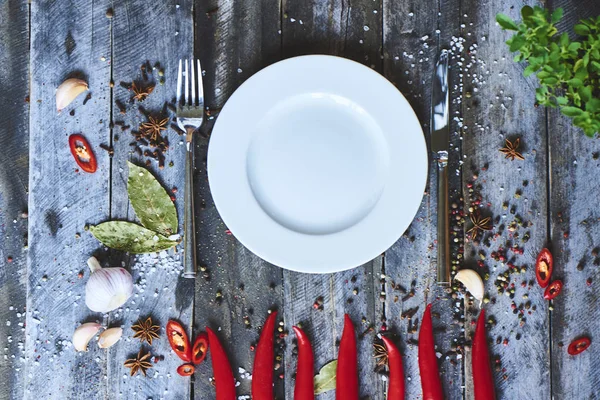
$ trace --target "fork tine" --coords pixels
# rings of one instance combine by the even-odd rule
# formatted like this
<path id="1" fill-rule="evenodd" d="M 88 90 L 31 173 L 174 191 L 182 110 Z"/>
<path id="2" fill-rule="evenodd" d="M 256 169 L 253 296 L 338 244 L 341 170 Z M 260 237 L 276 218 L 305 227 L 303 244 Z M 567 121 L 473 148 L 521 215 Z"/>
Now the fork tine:
<path id="1" fill-rule="evenodd" d="M 179 61 L 179 65 L 177 79 L 176 97 L 177 105 L 178 107 L 181 103 L 181 99 L 182 81 L 182 61 L 181 58 Z"/>
<path id="2" fill-rule="evenodd" d="M 197 59 L 197 63 L 198 83 L 198 94 L 199 106 L 203 107 L 204 103 L 203 92 L 203 86 L 202 71 L 200 61 L 201 60 Z"/>
<path id="3" fill-rule="evenodd" d="M 189 94 L 189 74 L 188 65 L 188 61 L 186 58 L 185 63 L 185 91 L 184 93 L 185 105 L 188 106 Z"/>
<path id="4" fill-rule="evenodd" d="M 194 69 L 193 57 L 190 61 L 191 81 L 191 106 L 196 106 L 195 95 L 196 91 L 195 78 L 195 67 Z"/>

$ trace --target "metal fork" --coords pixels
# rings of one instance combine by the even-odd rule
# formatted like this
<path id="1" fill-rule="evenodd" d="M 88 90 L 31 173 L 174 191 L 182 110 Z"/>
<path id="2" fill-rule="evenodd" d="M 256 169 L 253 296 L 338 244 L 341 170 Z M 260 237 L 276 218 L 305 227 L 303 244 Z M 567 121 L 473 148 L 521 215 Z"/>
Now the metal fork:
<path id="1" fill-rule="evenodd" d="M 179 67 L 177 81 L 177 125 L 186 132 L 186 151 L 185 182 L 184 207 L 184 271 L 183 276 L 187 278 L 196 278 L 196 253 L 194 211 L 194 192 L 193 177 L 194 167 L 195 131 L 203 124 L 204 110 L 204 102 L 202 76 L 200 60 L 196 60 L 196 72 L 194 66 L 194 62 L 192 58 L 188 69 L 188 59 L 179 61 Z M 184 64 L 185 69 L 181 69 Z"/>

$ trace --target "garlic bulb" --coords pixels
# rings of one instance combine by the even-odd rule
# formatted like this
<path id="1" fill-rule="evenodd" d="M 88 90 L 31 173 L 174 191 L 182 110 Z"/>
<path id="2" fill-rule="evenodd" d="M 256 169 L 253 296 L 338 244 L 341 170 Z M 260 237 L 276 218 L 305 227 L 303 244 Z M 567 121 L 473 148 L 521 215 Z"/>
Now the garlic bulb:
<path id="1" fill-rule="evenodd" d="M 484 294 L 484 285 L 482 280 L 479 274 L 473 270 L 469 269 L 463 269 L 458 272 L 453 279 L 460 281 L 466 288 L 470 292 L 473 297 L 479 301 L 479 305 L 481 306 Z"/>
<path id="2" fill-rule="evenodd" d="M 96 312 L 109 312 L 121 306 L 130 298 L 133 293 L 133 281 L 130 273 L 126 270 L 120 267 L 112 268 L 102 268 L 95 257 L 88 258 L 88 265 L 92 273 L 86 285 L 86 295 L 85 302 L 89 309 Z"/>
<path id="3" fill-rule="evenodd" d="M 101 326 L 100 324 L 92 322 L 88 322 L 90 323 L 85 323 L 78 327 L 74 332 L 72 341 L 74 348 L 78 351 L 87 351 L 87 346 L 89 342 L 96 334 L 100 330 Z"/>
<path id="4" fill-rule="evenodd" d="M 123 329 L 119 327 L 111 328 L 104 331 L 99 335 L 98 342 L 98 347 L 102 348 L 106 348 L 110 347 L 120 340 L 123 332 Z"/>
<path id="5" fill-rule="evenodd" d="M 66 107 L 78 96 L 82 93 L 88 90 L 88 84 L 84 81 L 80 79 L 75 78 L 71 78 L 66 80 L 57 88 L 56 93 L 56 101 L 57 111 L 59 112 Z"/>

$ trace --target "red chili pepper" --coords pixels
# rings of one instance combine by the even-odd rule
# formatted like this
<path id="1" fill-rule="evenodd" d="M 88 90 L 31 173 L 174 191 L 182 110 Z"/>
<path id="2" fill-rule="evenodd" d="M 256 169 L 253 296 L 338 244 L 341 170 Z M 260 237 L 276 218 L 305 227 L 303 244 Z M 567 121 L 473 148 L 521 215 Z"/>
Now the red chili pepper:
<path id="1" fill-rule="evenodd" d="M 552 300 L 560 294 L 562 290 L 563 284 L 561 280 L 555 280 L 546 288 L 544 294 L 544 298 L 548 300 Z"/>
<path id="2" fill-rule="evenodd" d="M 235 382 L 231 368 L 226 354 L 217 336 L 210 328 L 206 328 L 208 334 L 212 365 L 216 391 L 216 400 L 236 400 Z"/>
<path id="3" fill-rule="evenodd" d="M 259 400 L 273 400 L 274 351 L 274 331 L 277 312 L 273 311 L 268 317 L 262 329 L 259 341 L 256 349 L 256 353 L 253 370 L 253 376 L 251 388 L 252 395 L 252 399 Z"/>
<path id="4" fill-rule="evenodd" d="M 175 352 L 179 358 L 186 362 L 192 362 L 192 353 L 190 343 L 187 335 L 184 328 L 177 321 L 169 320 L 166 327 L 167 336 L 169 343 L 171 347 Z"/>
<path id="5" fill-rule="evenodd" d="M 90 173 L 94 173 L 97 169 L 97 161 L 91 147 L 88 142 L 82 135 L 78 134 L 74 134 L 69 137 L 69 146 L 72 154 L 76 162 L 81 169 L 86 172 Z"/>
<path id="6" fill-rule="evenodd" d="M 535 267 L 536 276 L 538 284 L 543 288 L 547 287 L 550 281 L 553 269 L 553 259 L 552 255 L 548 249 L 544 247 L 537 257 Z"/>
<path id="7" fill-rule="evenodd" d="M 385 336 L 381 336 L 387 350 L 389 373 L 389 382 L 387 394 L 387 400 L 405 400 L 405 390 L 404 373 L 402 359 L 400 352 L 391 339 Z"/>
<path id="8" fill-rule="evenodd" d="M 183 364 L 177 368 L 177 373 L 182 376 L 189 376 L 194 374 L 195 370 L 195 369 L 194 365 L 190 364 Z"/>
<path id="9" fill-rule="evenodd" d="M 310 341 L 303 330 L 295 326 L 293 328 L 297 338 L 298 352 L 298 356 L 294 396 L 294 400 L 314 400 L 314 357 Z"/>
<path id="10" fill-rule="evenodd" d="M 192 349 L 192 360 L 193 364 L 197 365 L 203 362 L 207 354 L 209 345 L 208 340 L 208 336 L 205 332 L 201 332 L 197 337 L 194 342 Z"/>
<path id="11" fill-rule="evenodd" d="M 338 357 L 338 362 L 336 372 L 336 400 L 359 400 L 357 358 L 356 339 L 353 324 L 349 316 L 345 313 L 344 322 L 344 327 L 340 343 Z"/>
<path id="12" fill-rule="evenodd" d="M 490 362 L 486 333 L 485 326 L 485 313 L 482 308 L 478 319 L 472 346 L 472 369 L 474 389 L 475 400 L 495 400 L 494 382 Z"/>
<path id="13" fill-rule="evenodd" d="M 568 347 L 568 354 L 573 355 L 577 355 L 581 353 L 587 349 L 591 344 L 591 340 L 589 338 L 585 337 L 581 337 L 573 341 Z"/>
<path id="14" fill-rule="evenodd" d="M 436 353 L 435 352 L 431 312 L 431 303 L 426 308 L 420 330 L 419 335 L 418 358 L 423 396 L 423 400 L 443 400 L 443 393 L 439 375 Z"/>

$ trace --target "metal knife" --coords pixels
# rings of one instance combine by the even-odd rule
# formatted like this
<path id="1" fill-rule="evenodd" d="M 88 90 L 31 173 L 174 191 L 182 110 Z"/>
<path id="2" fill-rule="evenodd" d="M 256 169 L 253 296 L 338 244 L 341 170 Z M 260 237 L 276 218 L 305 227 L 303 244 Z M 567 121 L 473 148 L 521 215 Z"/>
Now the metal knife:
<path id="1" fill-rule="evenodd" d="M 438 203 L 437 226 L 437 283 L 441 285 L 450 285 L 449 231 L 448 182 L 448 155 L 450 134 L 449 129 L 449 101 L 448 78 L 448 51 L 444 49 L 441 53 L 435 67 L 433 79 L 432 92 L 431 135 L 431 146 L 437 166 L 437 195 Z"/>

